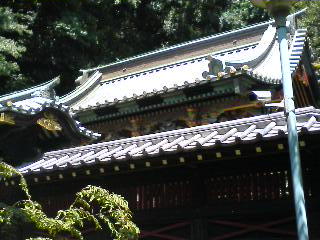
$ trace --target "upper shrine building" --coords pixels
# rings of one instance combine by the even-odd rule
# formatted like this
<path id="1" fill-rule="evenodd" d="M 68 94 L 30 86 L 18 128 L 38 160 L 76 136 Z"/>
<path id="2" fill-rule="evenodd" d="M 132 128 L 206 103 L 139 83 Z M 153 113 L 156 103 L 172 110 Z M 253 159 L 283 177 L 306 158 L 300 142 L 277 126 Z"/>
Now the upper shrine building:
<path id="1" fill-rule="evenodd" d="M 125 197 L 134 213 L 134 218 L 141 231 L 141 239 L 201 240 L 210 239 L 296 239 L 294 213 L 287 139 L 286 118 L 283 112 L 283 99 L 279 47 L 273 20 L 233 31 L 222 33 L 139 55 L 103 66 L 82 71 L 83 75 L 76 80 L 79 86 L 73 91 L 64 96 L 56 96 L 54 88 L 60 81 L 56 79 L 32 88 L 6 95 L 0 97 L 0 158 L 18 167 L 30 185 L 35 199 L 42 203 L 47 212 L 52 213 L 72 202 L 73 194 L 88 184 L 102 186 Z M 319 222 L 319 175 L 320 133 L 319 86 L 313 67 L 306 29 L 300 29 L 296 22 L 301 12 L 288 17 L 290 67 L 292 75 L 303 170 L 308 219 L 311 239 L 320 239 Z M 2 198 L 10 202 L 17 196 L 16 180 L 0 181 L 0 191 L 7 193 Z"/>

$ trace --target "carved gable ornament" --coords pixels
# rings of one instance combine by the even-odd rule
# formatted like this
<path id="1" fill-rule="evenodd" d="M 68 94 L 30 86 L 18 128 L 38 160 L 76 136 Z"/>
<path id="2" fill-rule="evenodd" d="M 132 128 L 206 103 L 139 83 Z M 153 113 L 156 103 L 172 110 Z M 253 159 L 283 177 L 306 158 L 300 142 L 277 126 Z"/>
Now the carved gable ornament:
<path id="1" fill-rule="evenodd" d="M 245 65 L 244 65 L 240 68 L 239 66 L 238 71 L 235 66 L 232 66 L 232 64 L 227 65 L 226 61 L 223 60 L 215 57 L 209 56 L 206 58 L 209 62 L 208 65 L 209 71 L 205 71 L 202 73 L 202 77 L 208 80 L 210 80 L 214 78 L 218 80 L 222 78 L 227 75 L 229 76 L 233 76 L 237 74 L 237 72 L 245 72 L 252 71 L 252 70 L 249 66 Z"/>
<path id="2" fill-rule="evenodd" d="M 44 117 L 37 120 L 37 124 L 44 128 L 45 129 L 49 131 L 61 131 L 62 129 L 62 128 L 57 119 L 51 114 L 45 114 L 45 116 Z"/>
<path id="3" fill-rule="evenodd" d="M 224 72 L 225 68 L 226 68 L 225 61 L 221 60 L 222 59 L 215 58 L 211 56 L 209 56 L 206 58 L 209 62 L 208 65 L 209 71 L 204 71 L 202 74 L 203 78 L 207 79 L 211 79 L 212 77 L 216 77 L 220 75 L 218 74 Z"/>

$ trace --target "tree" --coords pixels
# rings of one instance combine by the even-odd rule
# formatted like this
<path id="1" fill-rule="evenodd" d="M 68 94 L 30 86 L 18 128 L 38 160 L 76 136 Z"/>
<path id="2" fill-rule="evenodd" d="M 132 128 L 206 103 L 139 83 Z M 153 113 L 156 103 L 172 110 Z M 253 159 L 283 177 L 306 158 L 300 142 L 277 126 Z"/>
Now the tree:
<path id="1" fill-rule="evenodd" d="M 121 196 L 111 193 L 106 190 L 99 187 L 91 186 L 86 187 L 76 194 L 75 202 L 66 210 L 60 210 L 55 218 L 50 218 L 43 212 L 40 204 L 32 200 L 25 180 L 21 174 L 12 167 L 3 162 L 0 162 L 0 176 L 6 179 L 19 176 L 20 180 L 20 186 L 26 198 L 12 205 L 0 204 L 0 237 L 4 240 L 11 240 L 20 239 L 18 228 L 24 228 L 25 235 L 29 236 L 28 240 L 39 240 L 44 239 L 48 240 L 77 239 L 81 240 L 85 238 L 83 232 L 89 226 L 93 227 L 98 231 L 103 231 L 118 240 L 133 240 L 138 238 L 139 230 L 136 225 L 132 222 L 132 216 L 127 203 Z"/>
<path id="2" fill-rule="evenodd" d="M 306 8 L 306 12 L 302 18 L 300 22 L 300 27 L 303 27 L 308 29 L 308 34 L 314 54 L 315 54 L 315 60 L 320 63 L 320 58 L 319 60 L 320 54 L 320 17 L 319 13 L 320 9 L 320 2 L 318 1 L 299 1 L 294 7 L 291 11 L 297 11 Z"/>
<path id="3" fill-rule="evenodd" d="M 60 75 L 62 82 L 59 94 L 65 93 L 74 88 L 74 81 L 79 74 L 79 70 L 105 64 L 148 51 L 220 32 L 242 27 L 269 19 L 266 11 L 255 7 L 247 0 L 107 0 L 81 0 L 63 0 L 59 1 L 49 0 L 31 0 L 27 1 L 15 0 L 8 0 L 0 2 L 0 62 L 0 78 L 2 83 L 0 87 L 0 94 L 10 91 L 46 81 Z M 308 27 L 313 48 L 319 53 L 319 1 L 300 1 L 295 9 L 300 9 L 309 6 L 303 25 Z"/>
<path id="4" fill-rule="evenodd" d="M 41 1 L 37 10 L 37 14 L 32 28 L 33 34 L 26 46 L 27 49 L 24 58 L 24 62 L 23 71 L 39 83 L 61 74 L 61 93 L 64 93 L 74 88 L 74 81 L 79 73 L 79 69 L 92 67 L 104 63 L 113 61 L 118 57 L 125 57 L 131 55 L 136 46 L 130 43 L 137 31 L 133 25 L 133 19 L 137 5 L 137 0 L 122 1 L 118 0 L 102 1 L 97 1 L 85 0 L 83 1 L 72 0 L 68 1 Z"/>
<path id="5" fill-rule="evenodd" d="M 32 9 L 35 13 L 34 18 L 30 25 L 31 33 L 30 37 L 25 41 L 23 46 L 25 50 L 21 56 L 20 73 L 37 84 L 61 74 L 62 85 L 60 94 L 71 90 L 74 86 L 74 81 L 79 73 L 79 69 L 105 64 L 116 60 L 176 43 L 186 41 L 218 32 L 220 28 L 219 17 L 227 5 L 225 0 L 201 0 L 191 1 L 171 0 L 167 1 L 153 0 L 128 0 L 95 1 L 87 0 L 79 1 L 75 0 L 63 1 L 38 1 L 30 7 L 27 1 L 20 1 L 19 8 L 14 5 L 12 0 L 6 3 L 7 8 L 28 10 Z"/>
<path id="6" fill-rule="evenodd" d="M 142 0 L 138 8 L 138 14 L 136 20 L 136 24 L 138 28 L 154 34 L 154 36 L 142 35 L 144 37 L 159 38 L 154 45 L 149 47 L 150 48 L 165 46 L 169 44 L 179 43 L 219 32 L 220 28 L 219 17 L 227 6 L 227 1 L 217 0 L 195 0 L 191 1 L 173 0 L 166 1 L 156 0 Z M 145 19 L 145 18 L 150 19 L 152 24 L 145 24 L 145 22 L 140 20 Z M 143 39 L 142 42 L 146 41 L 148 39 Z"/>
<path id="7" fill-rule="evenodd" d="M 26 88 L 25 87 L 31 84 L 31 81 L 22 74 L 20 70 L 20 65 L 23 53 L 26 51 L 25 42 L 28 37 L 33 34 L 29 27 L 33 20 L 34 16 L 32 12 L 27 13 L 21 12 L 15 12 L 9 7 L 4 7 L 0 5 L 0 82 L 1 86 L 0 90 L 0 94 L 5 92 L 12 91 L 16 89 Z"/>
<path id="8" fill-rule="evenodd" d="M 225 31 L 226 30 L 234 29 L 243 27 L 260 22 L 268 20 L 269 18 L 268 14 L 266 10 L 255 7 L 250 1 L 251 0 L 235 0 L 237 1 L 232 0 L 234 1 L 229 1 L 229 6 L 227 10 L 223 13 L 220 19 L 221 26 L 221 30 Z"/>

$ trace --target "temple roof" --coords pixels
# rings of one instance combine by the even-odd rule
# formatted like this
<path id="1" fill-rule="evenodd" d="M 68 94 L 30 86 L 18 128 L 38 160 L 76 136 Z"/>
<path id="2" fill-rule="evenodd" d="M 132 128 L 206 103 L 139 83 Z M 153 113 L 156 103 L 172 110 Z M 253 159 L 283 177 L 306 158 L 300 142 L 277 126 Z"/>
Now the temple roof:
<path id="1" fill-rule="evenodd" d="M 212 149 L 223 146 L 236 146 L 240 144 L 251 144 L 269 140 L 283 139 L 287 136 L 286 119 L 283 112 L 264 115 L 202 126 L 164 132 L 143 136 L 101 143 L 55 151 L 45 153 L 39 161 L 19 169 L 22 174 L 38 174 L 55 171 L 90 166 L 98 164 L 105 165 L 122 162 L 128 162 L 133 163 L 139 160 L 144 159 L 152 162 L 152 157 L 164 157 L 173 154 L 185 152 L 195 152 L 201 149 Z M 320 132 L 320 110 L 312 107 L 296 109 L 297 121 L 297 127 L 299 134 L 312 134 Z"/>
<path id="2" fill-rule="evenodd" d="M 11 115 L 20 115 L 27 122 L 34 122 L 41 117 L 39 116 L 47 112 L 53 112 L 57 115 L 62 116 L 62 118 L 68 122 L 70 129 L 73 129 L 74 134 L 78 134 L 81 138 L 82 137 L 92 140 L 97 140 L 101 138 L 101 134 L 92 131 L 82 126 L 81 123 L 73 118 L 74 114 L 69 107 L 57 102 L 54 100 L 42 97 L 33 97 L 25 99 L 20 101 L 14 102 L 9 101 L 6 105 L 0 105 L 0 112 L 5 113 L 11 113 Z M 33 121 L 32 119 L 36 119 Z"/>
<path id="3" fill-rule="evenodd" d="M 54 98 L 55 96 L 54 87 L 55 87 L 60 83 L 60 79 L 58 77 L 44 83 L 30 88 L 17 91 L 0 96 L 0 107 L 5 106 L 7 102 L 15 102 L 20 101 L 31 98 L 35 96 L 44 96 L 48 98 Z"/>
<path id="4" fill-rule="evenodd" d="M 10 118 L 17 118 L 14 116 L 18 116 L 19 120 L 14 122 L 18 124 L 12 124 L 26 127 L 33 124 L 44 115 L 49 112 L 59 116 L 61 122 L 68 123 L 68 128 L 71 129 L 72 134 L 91 141 L 95 141 L 101 138 L 101 134 L 92 132 L 91 130 L 87 129 L 74 119 L 74 112 L 67 106 L 59 102 L 54 90 L 54 87 L 58 85 L 60 81 L 59 78 L 55 78 L 55 79 L 34 87 L 0 96 L 0 113 L 4 114 Z M 6 123 L 6 121 L 0 121 L 0 123 Z"/>
<path id="5" fill-rule="evenodd" d="M 279 85 L 281 81 L 281 74 L 279 48 L 276 38 L 276 31 L 272 21 L 270 21 L 241 29 L 220 34 L 163 49 L 97 68 L 86 70 L 82 80 L 83 82 L 77 89 L 61 98 L 59 101 L 70 106 L 75 112 L 79 112 L 126 102 L 176 91 L 182 89 L 196 86 L 210 82 L 219 85 L 223 84 L 222 80 L 239 75 L 270 85 Z M 306 29 L 295 29 L 295 25 L 292 21 L 288 26 L 291 33 L 290 56 L 290 63 L 291 71 L 294 72 L 302 57 L 306 36 Z M 219 72 L 213 71 L 218 66 Z"/>

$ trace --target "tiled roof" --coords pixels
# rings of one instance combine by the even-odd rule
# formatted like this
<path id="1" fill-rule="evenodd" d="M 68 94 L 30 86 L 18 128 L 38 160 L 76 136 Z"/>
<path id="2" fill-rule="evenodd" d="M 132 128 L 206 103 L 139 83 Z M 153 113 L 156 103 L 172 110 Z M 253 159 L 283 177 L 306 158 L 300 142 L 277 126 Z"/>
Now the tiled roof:
<path id="1" fill-rule="evenodd" d="M 91 83 L 92 88 L 88 91 L 87 86 L 81 86 L 73 92 L 61 98 L 60 101 L 64 103 L 70 104 L 71 108 L 76 112 L 95 107 L 101 107 L 152 96 L 174 91 L 185 88 L 207 83 L 208 81 L 201 76 L 203 72 L 208 69 L 208 62 L 205 55 L 200 57 L 168 65 L 146 70 L 136 73 L 113 79 L 108 81 L 102 82 L 96 76 L 97 72 L 87 81 Z M 231 50 L 222 52 L 218 55 L 235 55 L 245 51 L 253 51 L 257 44 L 250 45 L 240 48 L 235 48 L 232 52 Z M 88 93 L 83 97 L 78 99 L 78 94 L 81 88 Z M 92 83 L 95 78 L 96 83 Z"/>
<path id="2" fill-rule="evenodd" d="M 157 49 L 153 51 L 143 53 L 126 59 L 122 59 L 118 61 L 105 65 L 83 70 L 81 71 L 92 71 L 90 72 L 98 71 L 102 72 L 106 71 L 111 67 L 134 61 L 140 60 L 144 58 L 149 57 L 158 56 L 162 54 L 166 54 L 169 52 L 174 52 L 181 51 L 192 48 L 195 46 L 218 40 L 221 40 L 233 38 L 234 36 L 238 37 L 241 34 L 247 34 L 262 29 L 267 28 L 269 25 L 274 23 L 274 19 L 269 21 L 260 23 L 249 26 L 239 29 L 224 32 L 189 41 L 181 43 L 171 46 L 165 47 L 161 49 Z M 306 9 L 303 9 L 299 11 L 292 14 L 288 16 L 287 20 L 293 22 L 296 20 L 294 19 L 301 16 L 305 13 Z"/>
<path id="3" fill-rule="evenodd" d="M 40 113 L 52 109 L 56 110 L 65 116 L 74 132 L 87 139 L 94 141 L 100 139 L 102 135 L 94 132 L 84 127 L 77 121 L 73 117 L 74 113 L 69 107 L 62 103 L 57 101 L 58 99 L 55 94 L 54 87 L 58 85 L 60 82 L 59 78 L 55 78 L 55 79 L 39 85 L 23 90 L 7 94 L 0 97 L 0 112 L 10 112 L 16 114 L 21 114 L 25 116 L 35 116 Z"/>
<path id="4" fill-rule="evenodd" d="M 307 30 L 305 29 L 298 29 L 295 33 L 295 34 L 292 41 L 289 54 L 290 58 L 290 68 L 291 72 L 294 72 L 297 68 L 302 56 L 305 45 L 306 38 L 307 34 Z"/>
<path id="5" fill-rule="evenodd" d="M 60 79 L 58 77 L 54 79 L 39 85 L 26 89 L 18 91 L 13 92 L 5 95 L 0 96 L 0 107 L 5 105 L 7 101 L 14 102 L 19 101 L 30 98 L 35 95 L 40 95 L 45 92 L 54 95 L 54 90 L 52 89 L 60 83 Z"/>
<path id="6" fill-rule="evenodd" d="M 196 151 L 204 148 L 214 148 L 217 146 L 228 146 L 241 143 L 248 144 L 264 140 L 281 138 L 285 137 L 287 133 L 285 116 L 283 112 L 253 117 L 196 127 L 177 130 L 113 141 L 62 150 L 45 153 L 43 157 L 38 161 L 25 167 L 18 169 L 22 174 L 34 174 L 53 171 L 92 165 L 97 164 L 107 164 L 119 161 L 131 161 L 187 151 Z M 298 132 L 311 133 L 320 133 L 320 110 L 310 107 L 296 110 Z"/>
<path id="7" fill-rule="evenodd" d="M 208 69 L 208 61 L 205 56 L 201 56 L 183 61 L 163 66 L 142 71 L 101 82 L 101 73 L 95 72 L 86 82 L 73 92 L 61 98 L 60 102 L 70 105 L 72 109 L 76 112 L 98 108 L 136 100 L 192 87 L 210 82 L 214 83 L 219 79 L 220 81 L 236 75 L 247 75 L 258 81 L 261 81 L 268 84 L 275 84 L 277 85 L 281 83 L 281 75 L 279 46 L 276 37 L 276 29 L 270 25 L 264 34 L 260 42 L 251 44 L 244 46 L 213 53 L 210 57 L 223 61 L 228 68 L 222 69 L 223 77 L 213 76 L 203 77 L 203 73 Z M 300 29 L 296 31 L 291 44 L 290 53 L 290 61 L 291 71 L 293 72 L 297 66 L 303 53 L 306 35 L 306 30 Z M 235 68 L 236 72 L 229 72 L 231 66 Z M 249 66 L 249 70 L 243 71 L 245 65 Z"/>
<path id="8" fill-rule="evenodd" d="M 87 69 L 84 71 L 97 71 L 104 72 L 109 70 L 109 68 L 114 66 L 141 60 L 142 59 L 150 57 L 165 55 L 171 52 L 183 51 L 187 49 L 193 48 L 199 45 L 205 45 L 214 41 L 219 41 L 236 37 L 239 37 L 240 34 L 246 35 L 249 33 L 266 29 L 266 28 L 275 21 L 267 21 L 242 28 L 228 31 L 197 39 L 186 42 L 181 43 L 171 46 L 166 47 L 152 51 L 143 53 L 135 56 L 124 59 L 102 66 L 94 67 L 96 68 Z M 297 12 L 296 15 L 298 16 L 303 12 Z"/>
<path id="9" fill-rule="evenodd" d="M 25 99 L 19 101 L 6 103 L 5 105 L 0 105 L 0 112 L 9 112 L 18 114 L 22 114 L 28 116 L 34 116 L 42 112 L 52 109 L 56 110 L 63 114 L 68 121 L 72 125 L 72 129 L 74 129 L 77 133 L 86 138 L 93 140 L 97 140 L 101 138 L 101 134 L 94 132 L 84 127 L 77 121 L 73 118 L 74 114 L 69 107 L 50 99 L 42 97 L 33 97 Z"/>

